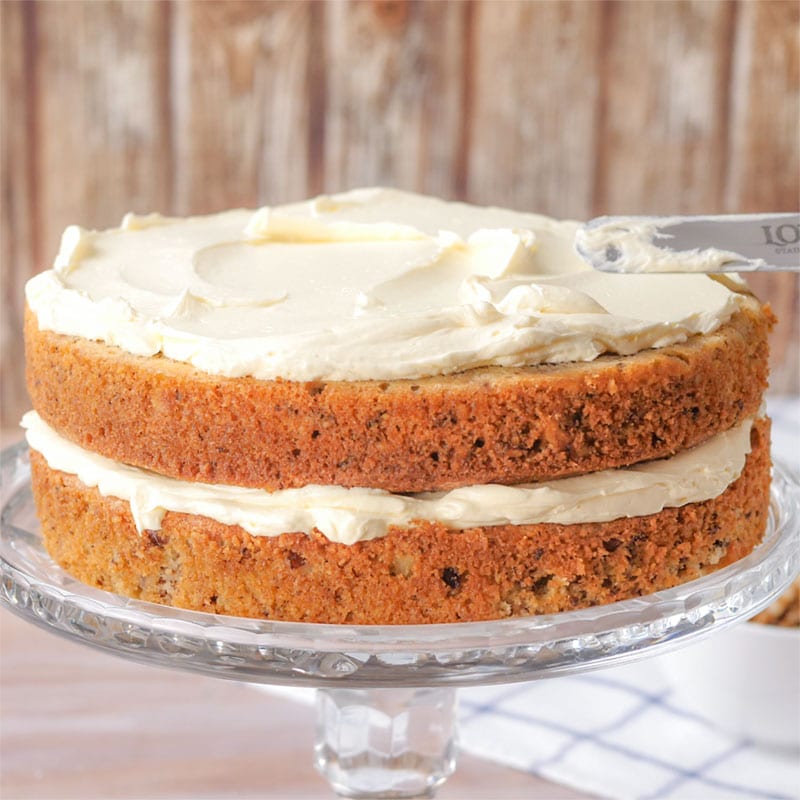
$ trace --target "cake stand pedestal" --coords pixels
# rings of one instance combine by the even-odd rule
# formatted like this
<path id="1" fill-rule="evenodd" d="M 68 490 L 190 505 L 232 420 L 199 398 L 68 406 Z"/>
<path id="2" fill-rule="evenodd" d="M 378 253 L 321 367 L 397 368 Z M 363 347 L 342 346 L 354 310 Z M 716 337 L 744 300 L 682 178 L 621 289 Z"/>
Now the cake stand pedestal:
<path id="1" fill-rule="evenodd" d="M 800 486 L 780 465 L 775 467 L 768 527 L 763 543 L 747 557 L 709 576 L 650 596 L 566 613 L 475 623 L 409 626 L 349 626 L 267 621 L 212 615 L 131 600 L 83 585 L 61 570 L 44 551 L 32 501 L 27 447 L 23 444 L 2 452 L 0 508 L 0 601 L 16 614 L 41 627 L 95 648 L 136 661 L 253 683 L 317 687 L 318 720 L 315 765 L 339 795 L 362 798 L 431 796 L 456 767 L 456 687 L 515 682 L 564 675 L 617 664 L 665 651 L 752 616 L 781 593 L 800 570 Z"/>
<path id="2" fill-rule="evenodd" d="M 314 753 L 316 769 L 325 776 L 336 793 L 342 796 L 360 798 L 393 797 L 397 798 L 432 797 L 436 789 L 455 771 L 457 751 L 456 721 L 457 717 L 457 696 L 454 688 L 341 689 L 329 688 L 317 690 L 317 733 Z"/>

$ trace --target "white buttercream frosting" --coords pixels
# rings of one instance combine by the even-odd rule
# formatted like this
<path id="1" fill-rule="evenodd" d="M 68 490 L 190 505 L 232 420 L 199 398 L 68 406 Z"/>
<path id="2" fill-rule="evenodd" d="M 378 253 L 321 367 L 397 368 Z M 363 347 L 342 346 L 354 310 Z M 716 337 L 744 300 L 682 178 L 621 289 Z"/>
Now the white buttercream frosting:
<path id="1" fill-rule="evenodd" d="M 82 448 L 58 435 L 33 411 L 23 417 L 28 442 L 54 469 L 76 475 L 85 485 L 97 488 L 101 494 L 128 501 L 138 530 L 159 529 L 166 511 L 196 514 L 230 525 L 238 525 L 253 535 L 274 536 L 286 532 L 309 532 L 316 529 L 333 541 L 349 544 L 386 535 L 390 526 L 408 527 L 415 520 L 436 520 L 453 529 L 509 524 L 605 522 L 616 518 L 641 516 L 719 496 L 741 473 L 750 447 L 751 419 L 691 449 L 670 458 L 541 483 L 507 486 L 491 484 L 462 487 L 450 491 L 399 495 L 376 489 L 313 485 L 272 492 L 231 486 L 184 482 L 110 460 Z"/>
<path id="2" fill-rule="evenodd" d="M 92 231 L 68 227 L 53 269 L 34 277 L 26 287 L 27 301 L 42 328 L 105 342 L 141 356 L 161 354 L 213 374 L 297 380 L 343 380 L 413 378 L 454 372 L 486 365 L 514 366 L 591 360 L 604 353 L 631 354 L 647 348 L 665 346 L 717 328 L 739 308 L 740 295 L 706 276 L 644 276 L 636 281 L 595 272 L 573 252 L 577 223 L 494 208 L 481 208 L 388 189 L 362 189 L 306 202 L 252 211 L 241 210 L 184 219 L 127 215 L 119 229 Z"/>

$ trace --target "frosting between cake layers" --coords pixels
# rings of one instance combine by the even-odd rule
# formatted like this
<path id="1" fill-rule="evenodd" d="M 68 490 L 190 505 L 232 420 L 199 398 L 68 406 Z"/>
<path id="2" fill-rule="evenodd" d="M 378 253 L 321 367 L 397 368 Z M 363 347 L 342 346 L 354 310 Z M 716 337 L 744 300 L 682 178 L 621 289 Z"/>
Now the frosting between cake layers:
<path id="1" fill-rule="evenodd" d="M 120 228 L 100 232 L 68 227 L 53 269 L 32 278 L 26 288 L 27 302 L 42 329 L 102 341 L 143 357 L 161 354 L 212 374 L 288 380 L 345 380 L 414 378 L 460 371 L 486 365 L 514 366 L 591 360 L 606 352 L 627 356 L 647 348 L 667 346 L 716 329 L 740 307 L 741 295 L 705 275 L 648 275 L 635 279 L 595 272 L 578 257 L 573 246 L 578 223 L 494 208 L 481 208 L 388 189 L 363 189 L 297 204 L 184 219 L 128 215 Z"/>
<path id="2" fill-rule="evenodd" d="M 408 527 L 416 520 L 434 520 L 454 529 L 510 524 L 607 522 L 616 518 L 641 516 L 717 497 L 741 474 L 749 450 L 752 418 L 696 447 L 666 459 L 539 483 L 508 486 L 492 484 L 461 487 L 450 491 L 399 495 L 376 489 L 313 485 L 272 492 L 255 489 L 181 481 L 114 461 L 84 449 L 58 435 L 32 410 L 22 419 L 29 445 L 43 456 L 51 468 L 75 475 L 87 486 L 97 488 L 101 494 L 128 501 L 138 530 L 159 529 L 166 511 L 196 514 L 230 525 L 238 525 L 252 535 L 274 536 L 287 532 L 310 532 L 316 528 L 331 541 L 350 544 L 387 535 L 391 526 Z"/>

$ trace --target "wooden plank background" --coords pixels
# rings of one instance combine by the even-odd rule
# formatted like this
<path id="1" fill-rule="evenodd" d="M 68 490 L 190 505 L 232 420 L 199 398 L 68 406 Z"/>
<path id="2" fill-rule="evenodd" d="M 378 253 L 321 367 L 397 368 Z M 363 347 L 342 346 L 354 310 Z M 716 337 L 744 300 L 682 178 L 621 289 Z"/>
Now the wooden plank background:
<path id="1" fill-rule="evenodd" d="M 90 228 L 116 225 L 127 210 L 184 214 L 286 201 L 361 185 L 381 184 L 580 219 L 603 213 L 794 211 L 800 206 L 800 5 L 793 0 L 626 2 L 494 0 L 347 0 L 55 2 L 0 2 L 2 17 L 2 424 L 13 426 L 28 403 L 23 386 L 21 328 L 23 282 L 52 262 L 63 227 L 74 221 Z M 758 276 L 751 282 L 782 318 L 773 340 L 773 389 L 784 392 L 800 390 L 798 280 L 788 275 Z"/>

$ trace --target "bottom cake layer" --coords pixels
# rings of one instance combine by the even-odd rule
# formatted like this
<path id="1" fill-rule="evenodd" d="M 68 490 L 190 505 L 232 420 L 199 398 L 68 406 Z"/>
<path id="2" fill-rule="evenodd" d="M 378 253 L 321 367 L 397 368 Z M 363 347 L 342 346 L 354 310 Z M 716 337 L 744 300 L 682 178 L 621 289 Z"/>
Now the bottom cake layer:
<path id="1" fill-rule="evenodd" d="M 770 481 L 769 422 L 759 419 L 751 431 L 752 448 L 741 476 L 716 498 L 648 515 L 601 523 L 508 525 L 453 531 L 438 523 L 420 522 L 409 529 L 393 528 L 388 536 L 351 545 L 333 543 L 320 534 L 288 533 L 276 537 L 252 536 L 240 528 L 189 514 L 167 512 L 158 531 L 137 532 L 128 502 L 101 495 L 74 476 L 50 468 L 38 453 L 31 451 L 33 489 L 47 550 L 62 567 L 85 583 L 126 596 L 179 607 L 231 615 L 312 622 L 363 624 L 442 623 L 564 611 L 649 594 L 701 576 L 742 558 L 760 542 L 766 526 Z"/>

